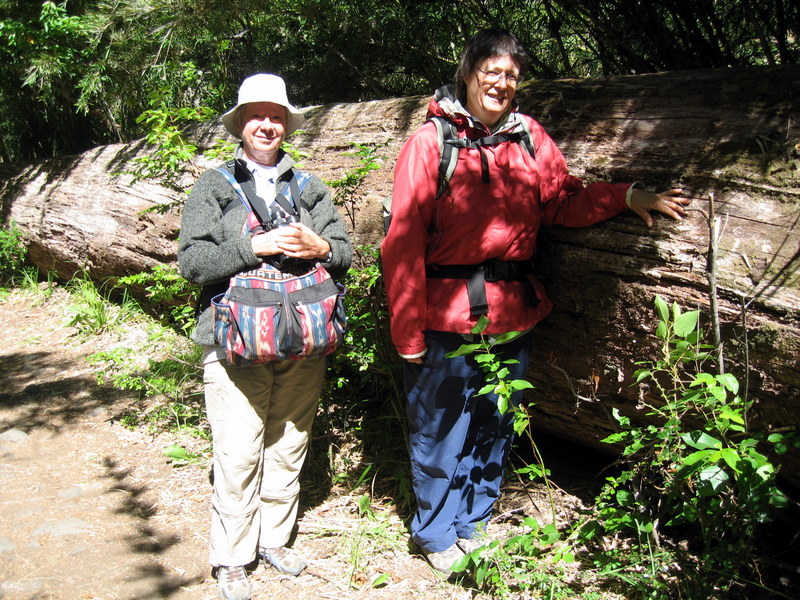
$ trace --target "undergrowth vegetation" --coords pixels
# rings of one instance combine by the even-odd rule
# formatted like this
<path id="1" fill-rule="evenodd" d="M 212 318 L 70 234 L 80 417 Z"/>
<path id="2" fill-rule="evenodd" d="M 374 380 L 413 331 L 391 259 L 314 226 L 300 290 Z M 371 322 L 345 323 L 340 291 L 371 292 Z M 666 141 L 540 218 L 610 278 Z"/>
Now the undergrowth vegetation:
<path id="1" fill-rule="evenodd" d="M 641 388 L 640 414 L 628 416 L 613 408 L 619 431 L 603 441 L 622 448 L 616 475 L 609 476 L 584 518 L 558 525 L 554 509 L 551 523 L 528 517 L 522 519 L 523 533 L 503 540 L 486 539 L 484 547 L 461 559 L 455 569 L 472 576 L 477 585 L 498 597 L 511 598 L 521 593 L 537 597 L 567 599 L 586 591 L 586 578 L 569 573 L 576 565 L 595 574 L 592 583 L 623 590 L 626 597 L 656 599 L 676 598 L 705 599 L 769 597 L 789 597 L 763 580 L 764 565 L 757 554 L 760 527 L 772 522 L 776 510 L 786 508 L 789 501 L 778 487 L 776 457 L 799 444 L 795 434 L 751 432 L 746 421 L 750 403 L 741 399 L 737 378 L 730 374 L 716 372 L 711 346 L 702 343 L 699 310 L 687 311 L 656 296 L 656 336 L 660 343 L 660 357 L 640 363 L 632 385 L 651 384 Z M 531 387 L 528 382 L 508 379 L 508 367 L 492 351 L 493 345 L 513 339 L 514 333 L 491 340 L 481 335 L 487 323 L 483 318 L 472 331 L 482 336 L 479 343 L 465 344 L 451 355 L 473 354 L 486 373 L 486 386 L 476 393 L 496 393 L 501 411 L 515 410 L 515 431 L 530 443 L 537 461 L 522 468 L 527 474 L 542 477 L 554 503 L 546 469 L 535 446 L 526 407 L 510 405 L 510 393 Z"/>
<path id="2" fill-rule="evenodd" d="M 19 284 L 20 277 L 24 272 L 25 259 L 27 254 L 27 249 L 23 241 L 22 232 L 13 221 L 8 224 L 10 225 L 0 228 L 0 285 L 5 285 L 9 283 L 14 283 L 15 277 Z"/>

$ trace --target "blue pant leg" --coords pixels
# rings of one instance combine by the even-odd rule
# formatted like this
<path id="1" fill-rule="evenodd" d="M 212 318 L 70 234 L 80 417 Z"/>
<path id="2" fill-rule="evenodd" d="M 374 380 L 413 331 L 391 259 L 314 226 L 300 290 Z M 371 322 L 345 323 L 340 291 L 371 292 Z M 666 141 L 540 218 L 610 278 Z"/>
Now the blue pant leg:
<path id="1" fill-rule="evenodd" d="M 405 385 L 408 402 L 409 439 L 412 481 L 417 501 L 417 512 L 412 523 L 412 539 L 421 547 L 432 552 L 438 552 L 451 546 L 457 539 L 455 526 L 462 501 L 462 488 L 468 474 L 461 465 L 462 453 L 473 417 L 467 409 L 467 401 L 483 382 L 483 376 L 467 358 L 445 358 L 445 354 L 459 347 L 464 341 L 461 335 L 437 332 L 426 332 L 427 353 L 422 365 L 405 363 Z"/>
<path id="2" fill-rule="evenodd" d="M 475 395 L 470 400 L 473 419 L 463 451 L 462 466 L 467 472 L 466 480 L 462 488 L 462 500 L 455 524 L 457 536 L 461 538 L 471 538 L 479 525 L 488 522 L 495 502 L 498 498 L 507 459 L 513 437 L 513 412 L 510 407 L 502 416 L 497 409 L 497 399 L 495 395 Z M 531 334 L 529 333 L 507 344 L 495 346 L 493 350 L 500 360 L 516 359 L 517 364 L 508 365 L 509 371 L 508 380 L 525 378 L 529 361 Z M 518 405 L 522 399 L 522 392 L 516 392 L 511 399 L 512 405 Z"/>

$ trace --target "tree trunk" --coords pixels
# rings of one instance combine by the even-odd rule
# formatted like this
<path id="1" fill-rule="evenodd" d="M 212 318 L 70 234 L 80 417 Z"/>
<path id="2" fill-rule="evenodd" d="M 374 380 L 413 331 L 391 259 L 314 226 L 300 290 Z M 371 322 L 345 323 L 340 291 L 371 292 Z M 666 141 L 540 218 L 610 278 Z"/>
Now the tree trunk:
<path id="1" fill-rule="evenodd" d="M 531 371 L 536 427 L 559 436 L 602 448 L 599 440 L 614 429 L 611 407 L 633 416 L 646 388 L 629 385 L 637 361 L 655 359 L 653 298 L 657 293 L 687 309 L 700 308 L 707 322 L 709 301 L 706 256 L 709 249 L 709 199 L 713 196 L 721 226 L 716 271 L 727 370 L 737 376 L 756 405 L 749 417 L 753 426 L 782 428 L 797 426 L 800 378 L 798 365 L 800 294 L 797 271 L 799 257 L 800 148 L 796 115 L 800 114 L 800 66 L 770 68 L 681 72 L 581 81 L 529 82 L 518 93 L 521 109 L 543 123 L 562 150 L 574 174 L 591 180 L 642 181 L 650 188 L 681 187 L 694 197 L 689 216 L 680 223 L 658 217 L 650 230 L 632 212 L 589 229 L 556 229 L 542 234 L 537 264 L 556 309 L 536 330 Z M 79 156 L 58 158 L 25 168 L 0 182 L 4 222 L 13 219 L 27 233 L 31 261 L 66 278 L 80 269 L 99 279 L 137 272 L 174 259 L 180 218 L 176 212 L 141 212 L 181 200 L 182 194 L 150 182 L 131 183 L 132 159 L 149 151 L 142 143 L 101 147 Z M 369 174 L 355 203 L 339 207 L 351 217 L 355 244 L 375 243 L 383 233 L 379 201 L 391 193 L 392 165 L 403 141 L 423 121 L 428 100 L 421 97 L 362 103 L 324 106 L 308 111 L 309 122 L 291 144 L 309 154 L 302 166 L 333 181 L 358 164 L 350 144 L 383 144 L 384 167 Z M 202 148 L 227 135 L 217 122 L 195 128 L 191 138 Z M 800 482 L 800 459 L 784 457 L 784 474 Z M 197 163 L 183 180 L 187 187 L 205 163 Z"/>

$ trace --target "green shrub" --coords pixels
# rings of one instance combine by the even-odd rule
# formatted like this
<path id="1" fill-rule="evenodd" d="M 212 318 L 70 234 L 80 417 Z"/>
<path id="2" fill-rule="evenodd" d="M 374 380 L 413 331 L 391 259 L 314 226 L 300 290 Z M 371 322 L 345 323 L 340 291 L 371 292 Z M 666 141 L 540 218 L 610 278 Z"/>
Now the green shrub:
<path id="1" fill-rule="evenodd" d="M 127 286 L 139 287 L 144 289 L 146 296 L 145 308 L 163 323 L 169 325 L 187 335 L 195 323 L 195 305 L 199 290 L 199 286 L 190 283 L 182 277 L 174 265 L 159 264 L 151 270 L 119 278 L 116 283 L 115 287 L 123 289 Z"/>
<path id="2" fill-rule="evenodd" d="M 654 597 L 671 597 L 680 591 L 683 598 L 699 599 L 726 598 L 733 587 L 748 579 L 758 528 L 770 519 L 772 509 L 786 505 L 786 499 L 776 485 L 777 467 L 767 458 L 770 451 L 783 452 L 788 447 L 786 436 L 750 431 L 746 416 L 751 403 L 740 398 L 738 380 L 730 373 L 714 373 L 710 346 L 702 344 L 698 311 L 683 312 L 677 304 L 670 306 L 658 296 L 655 301 L 658 324 L 656 334 L 661 344 L 659 359 L 643 362 L 634 375 L 636 384 L 647 382 L 654 393 L 640 400 L 646 416 L 641 424 L 613 409 L 620 431 L 604 439 L 607 443 L 622 444 L 623 472 L 609 479 L 597 500 L 599 524 L 607 535 L 631 534 L 637 540 L 632 553 L 598 553 L 598 566 L 619 572 L 620 564 L 646 564 L 647 581 L 638 581 Z M 630 569 L 626 581 L 631 583 Z"/>
<path id="3" fill-rule="evenodd" d="M 0 284 L 7 284 L 11 282 L 22 273 L 27 253 L 27 249 L 25 245 L 22 232 L 13 221 L 9 225 L 0 228 Z"/>

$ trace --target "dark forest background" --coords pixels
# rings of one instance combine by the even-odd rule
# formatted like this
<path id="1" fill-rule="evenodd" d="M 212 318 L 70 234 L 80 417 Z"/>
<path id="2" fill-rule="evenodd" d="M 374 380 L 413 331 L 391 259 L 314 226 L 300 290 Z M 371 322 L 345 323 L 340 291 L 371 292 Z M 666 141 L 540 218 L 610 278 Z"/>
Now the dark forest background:
<path id="1" fill-rule="evenodd" d="M 302 2 L 281 0 L 67 0 L 60 2 L 29 0 L 0 0 L 0 163 L 11 163 L 82 151 L 93 146 L 141 137 L 149 126 L 142 114 L 151 109 L 177 120 L 213 116 L 233 105 L 239 82 L 250 73 L 265 71 L 282 75 L 289 83 L 291 99 L 300 106 L 424 94 L 451 80 L 464 41 L 481 26 L 500 26 L 514 31 L 531 51 L 533 79 L 584 78 L 675 70 L 797 63 L 800 56 L 800 4 L 787 0 L 462 0 L 446 2 L 378 0 L 313 0 Z"/>

